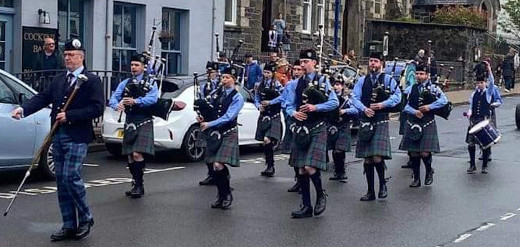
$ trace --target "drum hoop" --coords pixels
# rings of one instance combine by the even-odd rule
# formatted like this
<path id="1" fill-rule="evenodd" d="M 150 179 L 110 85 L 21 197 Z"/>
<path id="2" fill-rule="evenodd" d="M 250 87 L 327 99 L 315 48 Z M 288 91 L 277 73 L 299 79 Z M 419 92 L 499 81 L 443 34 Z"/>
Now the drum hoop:
<path id="1" fill-rule="evenodd" d="M 489 125 L 490 121 L 487 119 L 484 120 L 479 122 L 472 127 L 469 132 L 470 134 L 474 134 L 479 131 L 485 127 Z"/>

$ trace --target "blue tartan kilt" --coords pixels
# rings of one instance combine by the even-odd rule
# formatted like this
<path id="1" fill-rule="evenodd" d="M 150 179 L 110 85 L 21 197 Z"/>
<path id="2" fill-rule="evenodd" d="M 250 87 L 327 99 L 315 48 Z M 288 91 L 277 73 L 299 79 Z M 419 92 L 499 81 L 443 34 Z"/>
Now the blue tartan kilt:
<path id="1" fill-rule="evenodd" d="M 404 135 L 405 130 L 406 126 L 406 120 L 408 119 L 407 115 L 403 110 L 400 114 L 399 119 L 400 124 L 399 127 L 399 135 Z"/>
<path id="2" fill-rule="evenodd" d="M 257 127 L 255 136 L 255 140 L 262 141 L 264 140 L 264 137 L 267 137 L 273 141 L 280 141 L 282 137 L 282 127 L 281 116 L 279 113 L 277 117 L 271 118 L 271 126 L 266 130 L 262 130 L 260 127 L 263 116 L 261 114 L 259 117 L 257 123 Z"/>
<path id="3" fill-rule="evenodd" d="M 153 126 L 153 122 L 149 122 L 141 126 L 137 130 L 137 137 L 134 143 L 130 145 L 123 144 L 122 149 L 122 155 L 129 155 L 135 152 L 142 153 L 146 153 L 154 156 L 155 151 L 154 140 Z M 125 131 L 123 139 L 123 143 L 125 143 L 126 131 Z"/>
<path id="4" fill-rule="evenodd" d="M 392 159 L 391 152 L 391 146 L 389 134 L 389 124 L 387 121 L 386 123 L 382 123 L 374 125 L 374 133 L 372 139 L 368 141 L 362 141 L 358 138 L 357 142 L 356 151 L 356 158 L 366 158 L 374 156 L 380 156 L 384 159 Z"/>
<path id="5" fill-rule="evenodd" d="M 216 152 L 212 152 L 208 149 L 206 149 L 205 158 L 205 163 L 213 163 L 215 162 L 227 164 L 234 167 L 240 167 L 239 156 L 238 131 L 237 129 L 236 129 L 222 136 L 222 142 L 220 146 Z"/>
<path id="6" fill-rule="evenodd" d="M 322 170 L 326 170 L 327 168 L 326 158 L 327 152 L 326 148 L 327 140 L 327 129 L 324 124 L 314 129 L 310 130 L 310 144 L 306 149 L 302 149 L 297 146 L 299 145 L 292 145 L 290 158 L 289 161 L 289 165 L 295 167 L 301 168 L 307 166 L 316 168 Z"/>
<path id="7" fill-rule="evenodd" d="M 407 128 L 405 128 L 403 137 L 400 144 L 399 149 L 412 152 L 432 152 L 436 153 L 440 152 L 440 149 L 436 124 L 435 122 L 427 126 L 422 128 L 422 136 L 420 140 L 414 141 L 409 138 L 409 136 L 411 133 L 411 129 L 408 123 L 405 123 Z"/>
<path id="8" fill-rule="evenodd" d="M 294 124 L 294 119 L 293 121 L 292 117 L 287 116 L 285 123 L 285 130 L 283 140 L 280 149 L 281 149 L 281 153 L 286 154 L 290 154 L 291 152 L 293 141 L 293 134 L 291 130 L 290 132 L 290 127 L 293 122 Z"/>
<path id="9" fill-rule="evenodd" d="M 327 150 L 331 150 L 345 152 L 351 152 L 351 138 L 350 123 L 343 123 L 339 126 L 338 131 L 338 136 L 335 142 L 328 140 L 327 143 Z"/>

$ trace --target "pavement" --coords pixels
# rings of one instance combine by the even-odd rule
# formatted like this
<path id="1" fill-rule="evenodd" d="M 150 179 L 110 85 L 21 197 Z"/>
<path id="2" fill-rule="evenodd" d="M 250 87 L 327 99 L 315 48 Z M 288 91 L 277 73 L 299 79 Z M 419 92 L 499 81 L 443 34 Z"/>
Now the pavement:
<path id="1" fill-rule="evenodd" d="M 397 150 L 401 137 L 397 135 L 399 123 L 395 120 L 390 121 L 390 131 L 393 159 L 386 162 L 389 191 L 389 198 L 368 202 L 359 202 L 366 189 L 361 160 L 354 158 L 354 153 L 348 153 L 346 162 L 348 179 L 346 183 L 328 181 L 331 171 L 323 172 L 323 183 L 328 195 L 327 209 L 322 216 L 305 219 L 290 219 L 290 212 L 298 208 L 300 198 L 298 194 L 285 192 L 294 183 L 293 170 L 287 165 L 288 155 L 276 154 L 276 175 L 270 179 L 258 175 L 265 168 L 262 150 L 257 147 L 241 147 L 241 168 L 230 168 L 235 200 L 231 210 L 210 209 L 210 203 L 215 199 L 216 187 L 198 186 L 198 181 L 204 177 L 206 170 L 204 163 L 185 163 L 173 154 L 167 153 L 159 155 L 149 162 L 145 176 L 146 196 L 134 201 L 123 194 L 130 186 L 130 178 L 124 158 L 114 158 L 106 152 L 96 152 L 89 154 L 83 168 L 83 176 L 87 186 L 87 194 L 96 222 L 90 235 L 85 240 L 50 243 L 49 235 L 62 225 L 56 200 L 55 183 L 34 178 L 30 179 L 7 217 L 0 217 L 0 247 L 36 246 L 87 246 L 91 247 L 118 246 L 241 246 L 360 246 L 364 247 L 379 246 L 417 247 L 430 246 L 466 247 L 481 246 L 499 247 L 520 246 L 520 179 L 520 162 L 517 155 L 520 135 L 514 124 L 515 105 L 520 103 L 520 97 L 509 97 L 497 111 L 499 129 L 504 136 L 493 148 L 493 160 L 490 164 L 489 174 L 480 174 L 480 162 L 477 162 L 478 172 L 470 175 L 464 172 L 468 166 L 467 147 L 464 141 L 468 122 L 462 115 L 467 107 L 455 106 L 449 121 L 437 118 L 441 152 L 432 156 L 435 173 L 433 185 L 409 189 L 411 170 L 399 168 L 407 161 L 406 152 Z M 24 170 L 0 173 L 0 208 L 4 209 L 24 174 Z"/>

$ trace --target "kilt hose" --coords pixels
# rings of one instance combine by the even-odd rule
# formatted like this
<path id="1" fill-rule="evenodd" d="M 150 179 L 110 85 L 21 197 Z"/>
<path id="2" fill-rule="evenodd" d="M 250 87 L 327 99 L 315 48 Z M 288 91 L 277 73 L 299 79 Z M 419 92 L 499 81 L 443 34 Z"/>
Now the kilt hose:
<path id="1" fill-rule="evenodd" d="M 436 153 L 440 152 L 440 149 L 437 129 L 435 121 L 427 126 L 422 128 L 422 136 L 420 140 L 414 141 L 409 138 L 409 136 L 411 133 L 411 128 L 407 122 L 403 137 L 400 144 L 399 149 L 411 152 L 431 152 Z"/>
<path id="2" fill-rule="evenodd" d="M 380 156 L 384 159 L 392 159 L 391 152 L 391 146 L 389 134 L 389 125 L 388 121 L 383 123 L 378 123 L 374 125 L 374 133 L 370 141 L 362 141 L 358 138 L 357 142 L 356 151 L 356 158 L 366 158 L 374 156 Z"/>
<path id="3" fill-rule="evenodd" d="M 146 153 L 152 155 L 155 153 L 154 141 L 153 122 L 149 122 L 137 128 L 137 137 L 134 143 L 130 145 L 125 144 L 125 139 L 126 135 L 125 133 L 123 139 L 122 154 L 125 155 L 130 155 L 134 152 L 141 153 Z"/>
<path id="4" fill-rule="evenodd" d="M 327 170 L 327 166 L 326 159 L 327 151 L 326 147 L 327 143 L 327 126 L 323 124 L 315 129 L 310 130 L 310 144 L 306 149 L 302 149 L 297 146 L 299 145 L 292 145 L 291 153 L 289 161 L 289 165 L 295 167 L 302 168 L 306 166 L 313 167 L 322 170 Z"/>
<path id="5" fill-rule="evenodd" d="M 220 163 L 227 164 L 233 167 L 240 167 L 239 155 L 238 132 L 237 127 L 235 129 L 224 135 L 222 135 L 222 142 L 220 146 L 216 152 L 212 152 L 208 149 L 206 149 L 205 158 L 205 163 L 213 163 L 217 162 Z"/>
<path id="6" fill-rule="evenodd" d="M 350 122 L 348 123 L 343 123 L 339 124 L 338 131 L 338 136 L 335 142 L 331 143 L 328 141 L 327 149 L 330 150 L 342 152 L 351 152 L 351 137 Z M 331 127 L 329 124 L 329 128 Z"/>
<path id="7" fill-rule="evenodd" d="M 259 117 L 257 123 L 257 127 L 255 136 L 255 140 L 262 141 L 264 140 L 264 137 L 268 137 L 272 141 L 280 141 L 282 137 L 282 127 L 281 116 L 279 113 L 278 116 L 271 118 L 271 126 L 266 130 L 262 130 L 260 126 L 262 121 L 263 116 L 261 114 Z"/>
<path id="8" fill-rule="evenodd" d="M 76 229 L 78 225 L 88 222 L 93 218 L 86 200 L 86 190 L 81 175 L 82 165 L 87 153 L 88 143 L 75 143 L 69 135 L 64 131 L 61 128 L 53 138 L 53 152 L 55 168 L 58 200 L 63 222 L 63 228 Z"/>
<path id="9" fill-rule="evenodd" d="M 287 117 L 285 119 L 285 130 L 283 140 L 280 149 L 281 149 L 281 153 L 286 154 L 290 154 L 291 152 L 293 141 L 293 134 L 291 130 L 290 132 L 290 127 L 293 122 L 294 124 L 294 119 L 286 114 Z"/>

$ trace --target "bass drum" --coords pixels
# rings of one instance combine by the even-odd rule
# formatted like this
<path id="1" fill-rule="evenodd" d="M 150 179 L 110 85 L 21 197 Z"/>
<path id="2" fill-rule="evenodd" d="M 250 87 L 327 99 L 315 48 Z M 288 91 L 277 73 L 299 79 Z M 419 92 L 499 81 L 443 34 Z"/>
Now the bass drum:
<path id="1" fill-rule="evenodd" d="M 517 128 L 518 129 L 520 129 L 520 104 L 518 104 L 516 105 L 515 116 L 515 120 Z"/>

